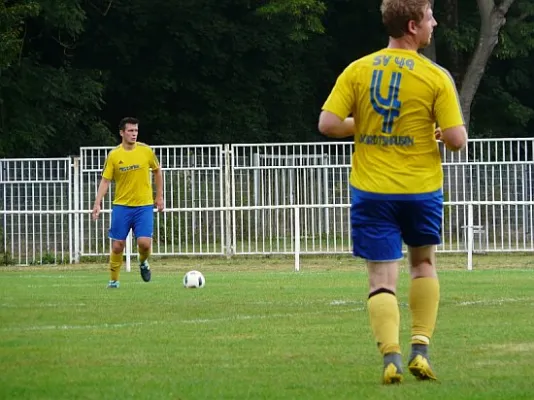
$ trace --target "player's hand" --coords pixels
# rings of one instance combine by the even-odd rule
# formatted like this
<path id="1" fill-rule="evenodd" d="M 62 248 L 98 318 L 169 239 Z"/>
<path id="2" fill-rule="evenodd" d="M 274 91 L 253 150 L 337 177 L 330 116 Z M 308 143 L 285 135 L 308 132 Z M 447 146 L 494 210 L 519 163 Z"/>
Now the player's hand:
<path id="1" fill-rule="evenodd" d="M 442 132 L 441 128 L 437 127 L 435 130 L 435 138 L 437 141 L 441 140 Z"/>
<path id="2" fill-rule="evenodd" d="M 98 204 L 93 207 L 92 214 L 92 218 L 95 222 L 98 219 L 101 209 L 100 205 Z"/>
<path id="3" fill-rule="evenodd" d="M 156 207 L 158 211 L 159 212 L 163 211 L 164 207 L 164 204 L 163 197 L 157 197 L 155 203 Z"/>

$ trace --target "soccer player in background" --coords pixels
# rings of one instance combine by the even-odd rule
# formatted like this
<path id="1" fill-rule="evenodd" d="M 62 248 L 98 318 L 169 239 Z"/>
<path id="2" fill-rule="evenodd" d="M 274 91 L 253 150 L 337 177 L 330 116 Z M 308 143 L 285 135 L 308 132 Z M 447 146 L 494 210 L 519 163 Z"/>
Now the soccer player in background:
<path id="1" fill-rule="evenodd" d="M 436 376 L 429 361 L 428 347 L 436 324 L 440 292 L 435 259 L 436 245 L 440 244 L 443 207 L 443 174 L 437 140 L 441 140 L 450 151 L 460 151 L 467 143 L 467 134 L 454 82 L 447 71 L 419 54 L 418 50 L 430 44 L 435 22 L 429 0 L 383 0 L 381 6 L 382 19 L 389 36 L 388 47 L 353 62 L 342 72 L 323 107 L 318 124 L 320 132 L 331 138 L 355 137 L 350 179 L 351 189 L 351 222 L 353 254 L 366 260 L 369 279 L 368 309 L 372 331 L 384 360 L 382 379 L 384 384 L 402 382 L 403 370 L 399 337 L 400 315 L 396 296 L 399 262 L 402 258 L 402 241 L 407 245 L 411 280 L 409 292 L 409 306 L 412 318 L 411 333 L 411 353 L 408 360 L 408 370 L 419 380 L 435 380 Z"/>
<path id="2" fill-rule="evenodd" d="M 140 263 L 140 271 L 143 281 L 149 282 L 151 278 L 151 272 L 148 259 L 151 250 L 153 230 L 153 209 L 154 205 L 153 192 L 150 177 L 150 169 L 154 175 L 156 190 L 155 204 L 158 211 L 162 211 L 164 207 L 163 194 L 163 181 L 161 169 L 157 158 L 151 148 L 145 144 L 137 141 L 139 120 L 127 117 L 121 120 L 119 126 L 122 143 L 111 151 L 108 155 L 105 162 L 101 180 L 93 207 L 92 215 L 94 220 L 98 219 L 101 209 L 101 203 L 104 196 L 107 192 L 111 182 L 115 181 L 115 192 L 111 217 L 111 226 L 109 232 L 109 236 L 112 241 L 112 247 L 110 257 L 110 273 L 111 277 L 108 288 L 118 288 L 124 248 L 127 236 L 132 228 L 137 241 Z"/>

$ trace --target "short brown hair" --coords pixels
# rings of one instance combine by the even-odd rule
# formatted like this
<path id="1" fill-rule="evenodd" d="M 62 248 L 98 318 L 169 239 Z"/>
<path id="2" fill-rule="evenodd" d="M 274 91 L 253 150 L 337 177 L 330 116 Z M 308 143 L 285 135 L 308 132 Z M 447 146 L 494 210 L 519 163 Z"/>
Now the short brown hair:
<path id="1" fill-rule="evenodd" d="M 138 125 L 139 124 L 139 120 L 135 118 L 131 117 L 126 117 L 122 119 L 121 120 L 119 123 L 119 129 L 122 131 L 124 131 L 126 124 Z"/>
<path id="2" fill-rule="evenodd" d="M 423 18 L 426 7 L 430 6 L 430 0 L 383 0 L 380 8 L 382 15 L 382 20 L 387 32 L 390 37 L 397 38 L 404 36 L 407 32 L 408 22 L 413 19 L 416 23 L 420 23 Z"/>

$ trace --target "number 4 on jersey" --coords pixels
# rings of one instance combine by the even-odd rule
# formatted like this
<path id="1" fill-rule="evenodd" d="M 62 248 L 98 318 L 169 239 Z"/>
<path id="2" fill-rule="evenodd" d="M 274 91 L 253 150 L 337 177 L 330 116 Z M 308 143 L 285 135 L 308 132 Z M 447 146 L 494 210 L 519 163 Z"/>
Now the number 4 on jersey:
<path id="1" fill-rule="evenodd" d="M 370 91 L 370 99 L 374 110 L 383 117 L 382 130 L 384 133 L 391 134 L 393 130 L 393 125 L 395 118 L 399 117 L 400 113 L 401 102 L 398 100 L 400 86 L 402 77 L 402 73 L 398 72 L 393 72 L 388 86 L 388 94 L 386 98 L 382 97 L 381 92 L 382 81 L 384 73 L 384 70 L 374 70 L 373 73 Z"/>

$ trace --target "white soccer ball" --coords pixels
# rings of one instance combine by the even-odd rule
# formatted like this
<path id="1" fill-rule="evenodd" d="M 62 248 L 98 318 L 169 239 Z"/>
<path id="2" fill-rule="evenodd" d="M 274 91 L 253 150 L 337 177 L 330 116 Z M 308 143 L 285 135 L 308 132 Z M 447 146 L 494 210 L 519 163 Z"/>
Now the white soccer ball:
<path id="1" fill-rule="evenodd" d="M 193 270 L 186 273 L 183 278 L 183 286 L 186 288 L 203 288 L 205 285 L 205 278 L 201 272 L 194 270 Z"/>

